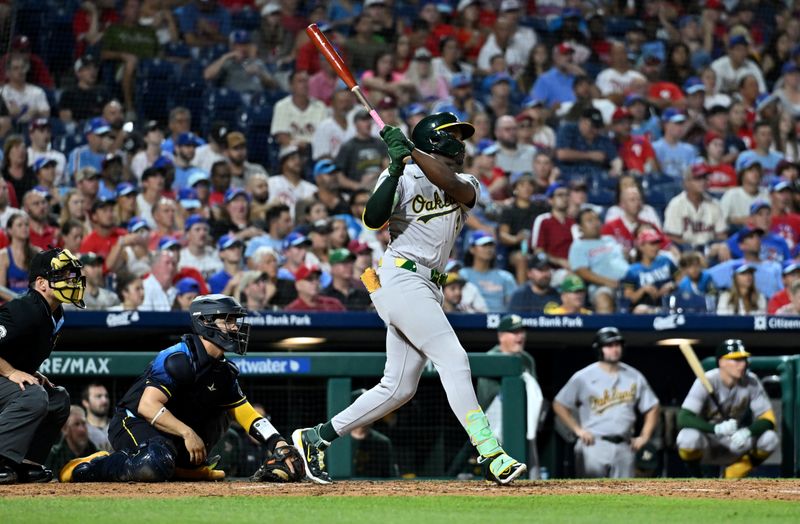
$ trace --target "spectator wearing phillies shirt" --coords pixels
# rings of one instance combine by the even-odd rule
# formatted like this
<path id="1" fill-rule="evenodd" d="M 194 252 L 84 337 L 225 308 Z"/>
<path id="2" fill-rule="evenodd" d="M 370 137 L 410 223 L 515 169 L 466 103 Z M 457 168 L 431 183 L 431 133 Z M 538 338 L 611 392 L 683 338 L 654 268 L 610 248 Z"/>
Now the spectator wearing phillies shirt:
<path id="1" fill-rule="evenodd" d="M 717 76 L 717 91 L 730 94 L 736 92 L 740 82 L 744 77 L 752 75 L 756 78 L 758 84 L 759 92 L 767 92 L 767 87 L 760 69 L 756 63 L 748 58 L 749 44 L 747 37 L 742 34 L 729 37 L 727 54 L 714 61 L 711 66 Z"/>
<path id="2" fill-rule="evenodd" d="M 319 267 L 315 265 L 310 266 L 302 265 L 294 272 L 295 280 L 295 286 L 299 297 L 285 307 L 285 311 L 309 311 L 342 312 L 346 311 L 345 307 L 340 301 L 335 298 L 327 296 L 321 294 L 321 288 L 320 281 L 322 272 Z"/>
<path id="3" fill-rule="evenodd" d="M 674 276 L 678 269 L 669 256 L 659 254 L 663 241 L 662 235 L 653 229 L 645 229 L 637 235 L 636 242 L 639 261 L 631 265 L 621 281 L 625 298 L 630 301 L 632 312 L 636 314 L 645 314 L 655 312 L 660 308 L 663 296 L 670 294 L 676 287 Z"/>
<path id="4" fill-rule="evenodd" d="M 776 293 L 769 299 L 767 307 L 767 314 L 774 315 L 782 308 L 792 302 L 789 292 L 797 281 L 800 281 L 800 263 L 788 260 L 784 262 L 782 269 L 782 281 L 784 289 Z"/>
<path id="5" fill-rule="evenodd" d="M 789 300 L 786 304 L 777 309 L 774 314 L 784 316 L 800 316 L 800 283 L 794 282 L 788 290 L 784 290 L 780 293 L 786 292 Z M 769 309 L 769 303 L 767 307 Z"/>
<path id="6" fill-rule="evenodd" d="M 764 119 L 755 123 L 753 131 L 753 135 L 754 145 L 752 149 L 741 153 L 736 161 L 736 166 L 737 170 L 755 161 L 761 164 L 764 177 L 770 179 L 774 176 L 777 166 L 784 158 L 782 154 L 772 150 L 773 142 L 773 137 L 772 124 Z"/>
<path id="7" fill-rule="evenodd" d="M 690 144 L 682 140 L 686 125 L 686 115 L 676 108 L 669 108 L 664 111 L 661 118 L 664 128 L 664 136 L 652 145 L 662 172 L 676 180 L 680 180 L 691 166 L 697 161 L 698 155 L 696 148 Z"/>
<path id="8" fill-rule="evenodd" d="M 569 199 L 569 189 L 561 183 L 552 183 L 545 192 L 552 210 L 548 213 L 544 213 L 536 217 L 533 225 L 530 245 L 534 248 L 536 253 L 545 253 L 551 265 L 565 269 L 569 268 L 568 256 L 569 248 L 573 240 L 572 227 L 575 223 L 574 219 L 567 215 Z"/>
<path id="9" fill-rule="evenodd" d="M 720 195 L 725 193 L 729 189 L 737 186 L 738 182 L 737 174 L 732 165 L 724 160 L 725 154 L 725 139 L 720 135 L 712 131 L 707 131 L 704 137 L 705 156 L 702 164 L 708 172 L 708 188 L 710 192 L 716 195 Z"/>
<path id="10" fill-rule="evenodd" d="M 765 200 L 758 200 L 750 206 L 747 224 L 756 230 L 762 231 L 761 246 L 761 258 L 765 260 L 772 260 L 781 263 L 791 258 L 790 250 L 785 240 L 779 235 L 770 231 L 772 216 L 770 203 Z M 732 258 L 741 258 L 743 254 L 739 246 L 741 230 L 728 239 L 728 245 Z"/>
<path id="11" fill-rule="evenodd" d="M 720 205 L 727 224 L 734 226 L 740 226 L 748 222 L 751 207 L 757 200 L 765 200 L 769 197 L 766 191 L 760 187 L 763 179 L 763 173 L 761 164 L 753 158 L 749 163 L 742 164 L 738 172 L 739 186 L 727 190 L 720 200 Z"/>
<path id="12" fill-rule="evenodd" d="M 722 250 L 715 242 L 726 239 L 727 226 L 718 203 L 706 194 L 707 182 L 707 173 L 702 169 L 689 169 L 684 176 L 684 191 L 670 200 L 665 211 L 664 231 L 672 241 L 676 243 L 681 250 L 691 247 L 697 249 L 709 248 L 708 256 L 727 256 L 727 249 Z"/>
<path id="13" fill-rule="evenodd" d="M 42 250 L 47 250 L 52 246 L 56 245 L 55 239 L 57 234 L 57 229 L 49 224 L 49 208 L 46 197 L 47 194 L 36 189 L 26 192 L 23 198 L 23 211 L 28 214 L 30 227 L 29 240 L 30 244 Z"/>
<path id="14" fill-rule="evenodd" d="M 596 84 L 602 95 L 618 105 L 622 104 L 625 95 L 630 89 L 635 80 L 646 81 L 643 75 L 630 67 L 630 60 L 624 43 L 618 42 L 611 45 L 609 56 L 609 67 L 599 73 L 596 80 Z"/>
<path id="15" fill-rule="evenodd" d="M 623 246 L 623 251 L 627 256 L 633 248 L 637 232 L 644 226 L 660 232 L 660 226 L 647 220 L 646 216 L 642 212 L 644 206 L 640 188 L 636 185 L 631 185 L 620 191 L 618 203 L 621 214 L 616 218 L 605 223 L 600 234 L 612 236 Z M 664 237 L 662 247 L 666 247 L 669 241 Z"/>
<path id="16" fill-rule="evenodd" d="M 622 107 L 615 110 L 612 117 L 612 129 L 618 153 L 627 171 L 632 174 L 644 175 L 659 172 L 660 168 L 652 146 L 648 138 L 643 135 L 631 136 L 632 124 L 632 116 L 626 108 Z"/>
<path id="17" fill-rule="evenodd" d="M 794 191 L 792 183 L 785 180 L 778 179 L 770 185 L 770 198 L 772 213 L 772 219 L 770 231 L 774 232 L 783 237 L 792 253 L 796 254 L 800 246 L 800 214 L 797 214 L 793 206 L 793 197 Z"/>

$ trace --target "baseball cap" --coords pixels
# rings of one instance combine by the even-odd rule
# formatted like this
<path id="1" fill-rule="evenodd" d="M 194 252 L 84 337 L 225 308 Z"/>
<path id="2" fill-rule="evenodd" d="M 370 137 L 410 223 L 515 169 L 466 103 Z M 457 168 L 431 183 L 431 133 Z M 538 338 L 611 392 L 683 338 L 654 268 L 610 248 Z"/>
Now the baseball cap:
<path id="1" fill-rule="evenodd" d="M 235 148 L 241 145 L 246 145 L 246 139 L 243 133 L 236 131 L 226 133 L 225 140 L 228 148 Z"/>
<path id="2" fill-rule="evenodd" d="M 198 209 L 198 208 L 202 207 L 202 203 L 199 199 L 196 190 L 191 188 L 181 188 L 178 192 L 177 198 L 179 204 L 183 209 L 188 210 Z"/>
<path id="3" fill-rule="evenodd" d="M 705 112 L 707 117 L 723 113 L 727 114 L 729 112 L 729 108 L 727 106 L 720 104 L 715 104 Z"/>
<path id="4" fill-rule="evenodd" d="M 200 145 L 200 141 L 194 133 L 190 132 L 183 132 L 177 137 L 176 145 L 181 146 L 192 146 L 196 147 Z"/>
<path id="5" fill-rule="evenodd" d="M 469 239 L 469 246 L 482 246 L 496 243 L 494 236 L 490 234 L 483 231 L 478 230 L 471 233 Z"/>
<path id="6" fill-rule="evenodd" d="M 585 282 L 579 276 L 572 274 L 565 277 L 560 286 L 559 290 L 561 293 L 570 292 L 582 292 L 586 290 Z"/>
<path id="7" fill-rule="evenodd" d="M 91 207 L 91 211 L 94 212 L 103 207 L 112 206 L 116 204 L 116 198 L 99 198 L 94 201 Z"/>
<path id="8" fill-rule="evenodd" d="M 180 248 L 180 244 L 175 238 L 168 236 L 164 236 L 159 239 L 157 246 L 157 250 L 159 251 L 177 248 Z"/>
<path id="9" fill-rule="evenodd" d="M 766 208 L 771 209 L 770 203 L 764 200 L 757 200 L 751 204 L 749 210 L 749 214 L 753 215 L 757 213 L 762 209 Z"/>
<path id="10" fill-rule="evenodd" d="M 673 107 L 671 107 L 664 110 L 661 119 L 663 122 L 676 123 L 681 123 L 685 121 L 686 117 L 684 113 L 678 109 Z"/>
<path id="11" fill-rule="evenodd" d="M 321 274 L 321 269 L 316 265 L 301 265 L 294 273 L 296 281 L 303 280 L 307 278 L 313 274 Z"/>
<path id="12" fill-rule="evenodd" d="M 17 34 L 11 41 L 11 48 L 16 51 L 30 51 L 30 40 L 27 36 L 22 34 Z"/>
<path id="13" fill-rule="evenodd" d="M 612 116 L 612 122 L 617 122 L 628 119 L 631 119 L 632 117 L 629 111 L 624 107 L 618 107 L 614 112 Z"/>
<path id="14" fill-rule="evenodd" d="M 689 77 L 684 83 L 683 88 L 684 92 L 688 95 L 690 95 L 701 91 L 705 92 L 705 86 L 701 79 L 696 76 Z"/>
<path id="15" fill-rule="evenodd" d="M 381 110 L 392 109 L 397 108 L 397 102 L 395 98 L 391 96 L 384 96 L 378 103 L 376 106 L 376 110 Z"/>
<path id="16" fill-rule="evenodd" d="M 504 315 L 500 320 L 497 330 L 499 332 L 509 332 L 524 329 L 523 321 L 521 316 L 514 314 L 510 314 L 508 315 Z"/>
<path id="17" fill-rule="evenodd" d="M 271 2 L 264 5 L 261 10 L 261 15 L 262 17 L 271 15 L 276 14 L 281 12 L 281 6 L 277 3 Z"/>
<path id="18" fill-rule="evenodd" d="M 453 75 L 451 79 L 451 88 L 457 88 L 462 87 L 471 86 L 472 82 L 471 75 L 463 73 L 459 73 Z"/>
<path id="19" fill-rule="evenodd" d="M 779 161 L 775 168 L 775 173 L 780 176 L 784 170 L 792 168 L 800 170 L 800 164 L 785 159 L 781 159 L 783 160 Z"/>
<path id="20" fill-rule="evenodd" d="M 187 186 L 192 188 L 199 183 L 202 182 L 210 183 L 210 178 L 208 174 L 204 171 L 200 170 L 194 170 L 187 180 Z"/>
<path id="21" fill-rule="evenodd" d="M 755 107 L 757 112 L 760 112 L 771 104 L 780 101 L 779 97 L 774 93 L 762 93 L 757 96 L 756 101 Z"/>
<path id="22" fill-rule="evenodd" d="M 355 122 L 356 121 L 366 121 L 371 120 L 371 117 L 368 111 L 364 109 L 359 109 L 355 114 L 353 118 Z"/>
<path id="23" fill-rule="evenodd" d="M 295 247 L 305 245 L 310 245 L 311 241 L 306 236 L 299 232 L 294 231 L 288 234 L 284 239 L 281 247 L 285 250 L 291 247 Z"/>
<path id="24" fill-rule="evenodd" d="M 495 73 L 485 78 L 483 82 L 483 85 L 490 89 L 494 86 L 499 83 L 504 82 L 511 84 L 513 81 L 512 77 L 506 73 L 502 72 L 500 73 Z"/>
<path id="25" fill-rule="evenodd" d="M 298 153 L 298 149 L 295 145 L 291 145 L 280 148 L 278 157 L 278 161 L 281 162 L 291 155 Z"/>
<path id="26" fill-rule="evenodd" d="M 559 189 L 565 189 L 568 187 L 567 186 L 559 182 L 554 182 L 549 185 L 545 193 L 546 197 L 548 198 L 552 198 L 555 192 Z"/>
<path id="27" fill-rule="evenodd" d="M 162 155 L 153 163 L 152 167 L 157 170 L 161 170 L 173 166 L 174 164 L 170 157 Z"/>
<path id="28" fill-rule="evenodd" d="M 348 250 L 356 255 L 372 252 L 372 248 L 365 242 L 354 239 L 349 242 L 347 246 Z"/>
<path id="29" fill-rule="evenodd" d="M 79 72 L 82 68 L 90 66 L 98 67 L 98 62 L 97 58 L 93 55 L 88 53 L 80 57 L 76 60 L 74 64 L 74 72 Z"/>
<path id="30" fill-rule="evenodd" d="M 431 60 L 432 56 L 431 52 L 427 48 L 423 47 L 418 47 L 414 53 L 413 58 L 415 60 Z"/>
<path id="31" fill-rule="evenodd" d="M 41 157 L 35 161 L 32 166 L 32 170 L 36 173 L 42 169 L 49 166 L 53 166 L 57 164 L 56 160 L 52 158 L 48 157 Z"/>
<path id="32" fill-rule="evenodd" d="M 648 103 L 646 99 L 641 95 L 637 93 L 633 93 L 626 96 L 624 102 L 624 107 L 629 107 L 635 103 L 639 102 L 647 105 Z"/>
<path id="33" fill-rule="evenodd" d="M 248 44 L 251 42 L 251 38 L 250 33 L 246 30 L 242 29 L 238 29 L 233 31 L 230 35 L 229 39 L 231 44 Z"/>
<path id="34" fill-rule="evenodd" d="M 730 48 L 739 45 L 744 45 L 748 47 L 749 43 L 747 39 L 744 35 L 736 35 L 730 37 L 728 41 L 728 47 Z"/>
<path id="35" fill-rule="evenodd" d="M 116 185 L 115 197 L 118 198 L 132 194 L 137 194 L 138 190 L 135 185 L 128 182 L 123 182 Z"/>
<path id="36" fill-rule="evenodd" d="M 239 288 L 244 289 L 251 284 L 260 280 L 265 280 L 267 277 L 263 272 L 255 270 L 250 270 L 242 272 L 239 282 Z"/>
<path id="37" fill-rule="evenodd" d="M 148 224 L 143 218 L 139 217 L 133 217 L 128 221 L 127 229 L 129 233 L 134 233 L 146 228 L 148 230 L 151 228 Z"/>
<path id="38" fill-rule="evenodd" d="M 792 183 L 789 181 L 781 179 L 775 179 L 770 186 L 770 192 L 779 192 L 785 190 L 792 190 Z"/>
<path id="39" fill-rule="evenodd" d="M 102 264 L 104 260 L 104 257 L 93 252 L 88 252 L 80 255 L 79 259 L 80 263 L 86 266 L 91 265 Z"/>
<path id="40" fill-rule="evenodd" d="M 84 180 L 100 178 L 100 174 L 95 168 L 90 166 L 86 166 L 78 170 L 74 175 L 76 183 Z"/>
<path id="41" fill-rule="evenodd" d="M 521 9 L 521 3 L 517 0 L 503 0 L 500 5 L 500 12 L 504 12 L 508 11 L 519 10 Z"/>
<path id="42" fill-rule="evenodd" d="M 404 112 L 406 119 L 412 116 L 421 115 L 428 116 L 428 111 L 424 104 L 418 103 L 413 103 L 405 108 Z"/>
<path id="43" fill-rule="evenodd" d="M 50 129 L 50 123 L 48 118 L 41 117 L 31 120 L 28 127 L 29 132 L 40 129 Z"/>
<path id="44" fill-rule="evenodd" d="M 221 237 L 218 241 L 217 246 L 220 251 L 236 246 L 242 246 L 242 241 L 237 238 L 232 234 L 226 234 Z"/>
<path id="45" fill-rule="evenodd" d="M 230 202 L 234 199 L 241 196 L 245 197 L 249 203 L 250 198 L 249 194 L 245 190 L 241 188 L 232 187 L 228 189 L 225 193 L 224 198 L 224 203 L 226 204 Z"/>
<path id="46" fill-rule="evenodd" d="M 763 171 L 763 167 L 760 160 L 755 157 L 745 157 L 745 159 L 740 166 L 738 172 L 742 172 L 753 167 L 757 167 L 759 170 Z"/>
<path id="47" fill-rule="evenodd" d="M 542 252 L 529 256 L 528 261 L 528 268 L 531 269 L 543 270 L 548 269 L 552 269 L 546 254 Z"/>
<path id="48" fill-rule="evenodd" d="M 567 8 L 563 10 L 562 15 L 561 14 L 562 19 L 577 18 L 581 18 L 582 14 L 581 10 L 577 8 Z"/>
<path id="49" fill-rule="evenodd" d="M 461 277 L 460 273 L 454 271 L 448 273 L 444 284 L 444 288 L 452 284 L 457 283 L 463 284 L 467 281 L 462 277 Z"/>
<path id="50" fill-rule="evenodd" d="M 598 128 L 602 128 L 604 125 L 602 114 L 599 110 L 593 107 L 591 107 L 583 110 L 581 114 L 581 118 L 585 118 L 590 120 L 593 127 Z"/>
<path id="51" fill-rule="evenodd" d="M 95 117 L 90 120 L 87 124 L 86 129 L 86 134 L 104 135 L 110 132 L 111 128 L 109 124 L 106 120 L 101 117 Z"/>
<path id="52" fill-rule="evenodd" d="M 709 131 L 705 133 L 704 138 L 704 146 L 707 147 L 714 140 L 718 139 L 722 139 L 724 138 L 720 135 L 712 131 Z"/>
<path id="53" fill-rule="evenodd" d="M 329 234 L 332 230 L 332 225 L 330 220 L 326 219 L 320 219 L 309 225 L 307 233 Z"/>
<path id="54" fill-rule="evenodd" d="M 792 272 L 800 270 L 800 263 L 793 260 L 787 260 L 783 262 L 782 269 L 782 274 L 785 275 L 792 273 Z"/>
<path id="55" fill-rule="evenodd" d="M 313 169 L 313 174 L 314 180 L 321 174 L 329 174 L 337 170 L 337 167 L 332 160 L 328 159 L 323 159 L 316 162 Z"/>
<path id="56" fill-rule="evenodd" d="M 193 225 L 198 224 L 204 224 L 208 225 L 207 219 L 201 215 L 197 214 L 193 214 L 188 217 L 185 222 L 184 227 L 185 231 L 188 231 Z"/>
<path id="57" fill-rule="evenodd" d="M 112 162 L 117 162 L 122 163 L 122 156 L 115 153 L 109 153 L 104 156 L 104 157 L 102 161 L 102 167 L 104 167 L 108 164 Z"/>
<path id="58" fill-rule="evenodd" d="M 329 252 L 328 258 L 331 265 L 355 260 L 355 255 L 346 248 L 337 248 L 339 249 L 334 249 Z"/>
<path id="59" fill-rule="evenodd" d="M 575 52 L 574 48 L 568 43 L 566 42 L 562 42 L 556 46 L 557 52 L 562 55 L 569 54 L 571 54 Z"/>
<path id="60" fill-rule="evenodd" d="M 200 294 L 200 287 L 198 282 L 194 278 L 188 277 L 184 277 L 179 280 L 175 285 L 176 290 L 178 295 L 180 295 L 192 292 Z"/>
<path id="61" fill-rule="evenodd" d="M 450 259 L 446 264 L 444 269 L 445 273 L 450 273 L 458 271 L 464 267 L 464 263 L 460 260 L 454 259 Z"/>
<path id="62" fill-rule="evenodd" d="M 57 249 L 50 249 L 45 251 L 41 251 L 36 254 L 31 261 L 28 273 L 28 278 L 29 282 L 34 282 L 39 277 L 47 278 L 47 276 L 52 270 L 52 260 L 60 254 L 61 250 Z"/>
<path id="63" fill-rule="evenodd" d="M 763 229 L 747 226 L 745 226 L 739 230 L 738 235 L 739 241 L 740 241 L 750 236 L 754 235 L 758 235 L 763 236 L 765 233 Z"/>
<path id="64" fill-rule="evenodd" d="M 383 0 L 365 0 L 363 6 L 364 8 L 369 7 L 375 5 L 385 5 L 385 1 Z"/>
<path id="65" fill-rule="evenodd" d="M 692 178 L 703 178 L 707 177 L 710 173 L 710 169 L 707 165 L 702 163 L 698 163 L 691 166 L 691 170 L 690 171 Z"/>
<path id="66" fill-rule="evenodd" d="M 636 240 L 637 245 L 641 245 L 651 243 L 661 243 L 663 239 L 660 233 L 654 230 L 650 229 L 645 229 L 638 234 Z"/>
<path id="67" fill-rule="evenodd" d="M 783 64 L 781 71 L 783 75 L 791 73 L 799 72 L 800 68 L 795 61 L 791 60 Z"/>
<path id="68" fill-rule="evenodd" d="M 499 152 L 500 146 L 495 142 L 490 139 L 483 139 L 479 141 L 476 147 L 476 153 L 480 155 L 494 155 Z"/>
<path id="69" fill-rule="evenodd" d="M 734 274 L 741 274 L 747 272 L 754 272 L 758 269 L 756 265 L 746 262 L 740 262 L 733 265 L 733 270 Z"/>

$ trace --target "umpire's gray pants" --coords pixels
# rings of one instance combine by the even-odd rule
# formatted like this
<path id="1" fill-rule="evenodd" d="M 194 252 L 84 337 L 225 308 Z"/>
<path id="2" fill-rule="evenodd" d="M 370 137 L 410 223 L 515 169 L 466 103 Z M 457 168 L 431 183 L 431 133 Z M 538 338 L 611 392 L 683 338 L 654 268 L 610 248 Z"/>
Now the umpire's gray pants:
<path id="1" fill-rule="evenodd" d="M 60 438 L 60 431 L 69 416 L 70 408 L 70 398 L 64 387 L 48 388 L 38 385 L 26 385 L 23 391 L 18 384 L 0 376 L 0 455 L 14 462 L 19 463 L 26 459 L 37 464 L 44 464 L 52 445 Z"/>

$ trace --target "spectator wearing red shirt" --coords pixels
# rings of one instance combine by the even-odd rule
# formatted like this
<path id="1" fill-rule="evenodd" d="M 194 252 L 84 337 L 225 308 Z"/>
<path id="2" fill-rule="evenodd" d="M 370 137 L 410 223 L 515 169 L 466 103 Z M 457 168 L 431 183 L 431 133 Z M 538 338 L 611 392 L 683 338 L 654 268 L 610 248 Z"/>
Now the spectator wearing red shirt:
<path id="1" fill-rule="evenodd" d="M 493 201 L 502 201 L 509 197 L 508 185 L 509 181 L 504 171 L 500 168 L 496 166 L 496 156 L 500 149 L 500 145 L 489 139 L 483 139 L 477 144 L 473 163 L 474 173 L 480 182 L 485 185 Z"/>
<path id="2" fill-rule="evenodd" d="M 347 310 L 338 299 L 322 295 L 320 282 L 321 272 L 320 268 L 315 265 L 310 266 L 302 265 L 295 272 L 295 286 L 299 297 L 285 307 L 285 311 L 311 311 L 342 312 Z"/>
<path id="3" fill-rule="evenodd" d="M 75 40 L 75 56 L 79 57 L 83 55 L 87 48 L 92 47 L 98 44 L 102 38 L 104 32 L 110 25 L 119 21 L 119 15 L 115 8 L 115 2 L 103 1 L 87 1 L 81 3 L 80 8 L 74 13 L 72 24 L 73 33 Z"/>
<path id="4" fill-rule="evenodd" d="M 90 216 L 93 230 L 85 236 L 80 246 L 80 253 L 92 252 L 103 257 L 106 262 L 106 268 L 114 267 L 116 258 L 121 247 L 115 250 L 115 256 L 110 256 L 112 249 L 118 245 L 118 239 L 126 234 L 125 230 L 115 226 L 115 219 L 113 211 L 115 203 L 115 199 L 98 199 L 92 205 Z"/>
<path id="5" fill-rule="evenodd" d="M 554 183 L 549 186 L 546 192 L 551 208 L 550 212 L 539 215 L 534 222 L 530 245 L 534 247 L 537 253 L 542 252 L 546 254 L 551 265 L 569 270 L 568 253 L 573 239 L 572 228 L 575 223 L 574 219 L 567 215 L 569 196 L 569 189 L 561 183 Z"/>
<path id="6" fill-rule="evenodd" d="M 615 110 L 612 117 L 612 129 L 619 156 L 622 160 L 627 171 L 636 174 L 649 174 L 659 171 L 658 162 L 651 144 L 648 138 L 642 135 L 632 136 L 632 116 L 626 108 L 620 107 Z"/>
<path id="7" fill-rule="evenodd" d="M 643 208 L 643 200 L 639 189 L 636 185 L 625 188 L 621 191 L 619 199 L 619 206 L 622 211 L 622 215 L 615 219 L 604 224 L 601 230 L 601 235 L 613 236 L 623 247 L 623 251 L 627 256 L 634 247 L 636 236 L 642 227 L 652 228 L 660 234 L 660 228 L 655 224 L 642 219 L 640 215 Z M 661 234 L 662 243 L 662 249 L 668 245 L 669 241 Z"/>
<path id="8" fill-rule="evenodd" d="M 151 234 L 149 245 L 151 250 L 155 249 L 162 238 L 167 237 L 177 238 L 180 234 L 180 230 L 177 228 L 176 221 L 177 205 L 175 201 L 166 197 L 161 197 L 155 204 L 152 209 L 152 215 L 155 226 L 154 230 Z"/>
<path id="9" fill-rule="evenodd" d="M 782 275 L 783 289 L 774 294 L 768 301 L 767 310 L 767 314 L 774 315 L 782 307 L 790 303 L 791 301 L 789 292 L 794 282 L 800 280 L 800 263 L 791 260 L 784 262 L 783 266 Z"/>
<path id="10" fill-rule="evenodd" d="M 778 179 L 770 187 L 770 196 L 772 212 L 771 232 L 776 233 L 785 239 L 793 256 L 797 254 L 798 246 L 800 246 L 800 214 L 797 214 L 792 206 L 793 192 L 793 186 L 790 182 Z"/>
<path id="11" fill-rule="evenodd" d="M 48 223 L 49 213 L 49 207 L 44 193 L 37 190 L 31 190 L 26 193 L 23 198 L 23 210 L 28 214 L 30 227 L 29 240 L 30 244 L 40 249 L 45 250 L 56 245 L 56 240 L 57 229 Z"/>
<path id="12" fill-rule="evenodd" d="M 723 161 L 723 157 L 725 153 L 725 141 L 723 137 L 716 133 L 710 131 L 705 134 L 704 141 L 704 145 L 706 153 L 703 164 L 708 173 L 708 189 L 713 193 L 720 195 L 727 189 L 738 185 L 738 180 L 736 172 L 732 165 Z"/>

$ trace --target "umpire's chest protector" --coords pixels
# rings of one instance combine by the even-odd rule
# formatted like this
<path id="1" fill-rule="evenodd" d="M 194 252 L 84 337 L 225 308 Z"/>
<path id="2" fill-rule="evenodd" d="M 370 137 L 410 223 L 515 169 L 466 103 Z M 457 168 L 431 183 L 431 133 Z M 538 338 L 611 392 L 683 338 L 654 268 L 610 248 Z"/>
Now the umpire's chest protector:
<path id="1" fill-rule="evenodd" d="M 0 356 L 16 369 L 32 374 L 39 369 L 41 365 L 50 355 L 55 345 L 59 331 L 63 323 L 63 311 L 61 306 L 53 313 L 45 300 L 38 292 L 31 290 L 27 294 L 15 299 L 0 307 Z"/>

